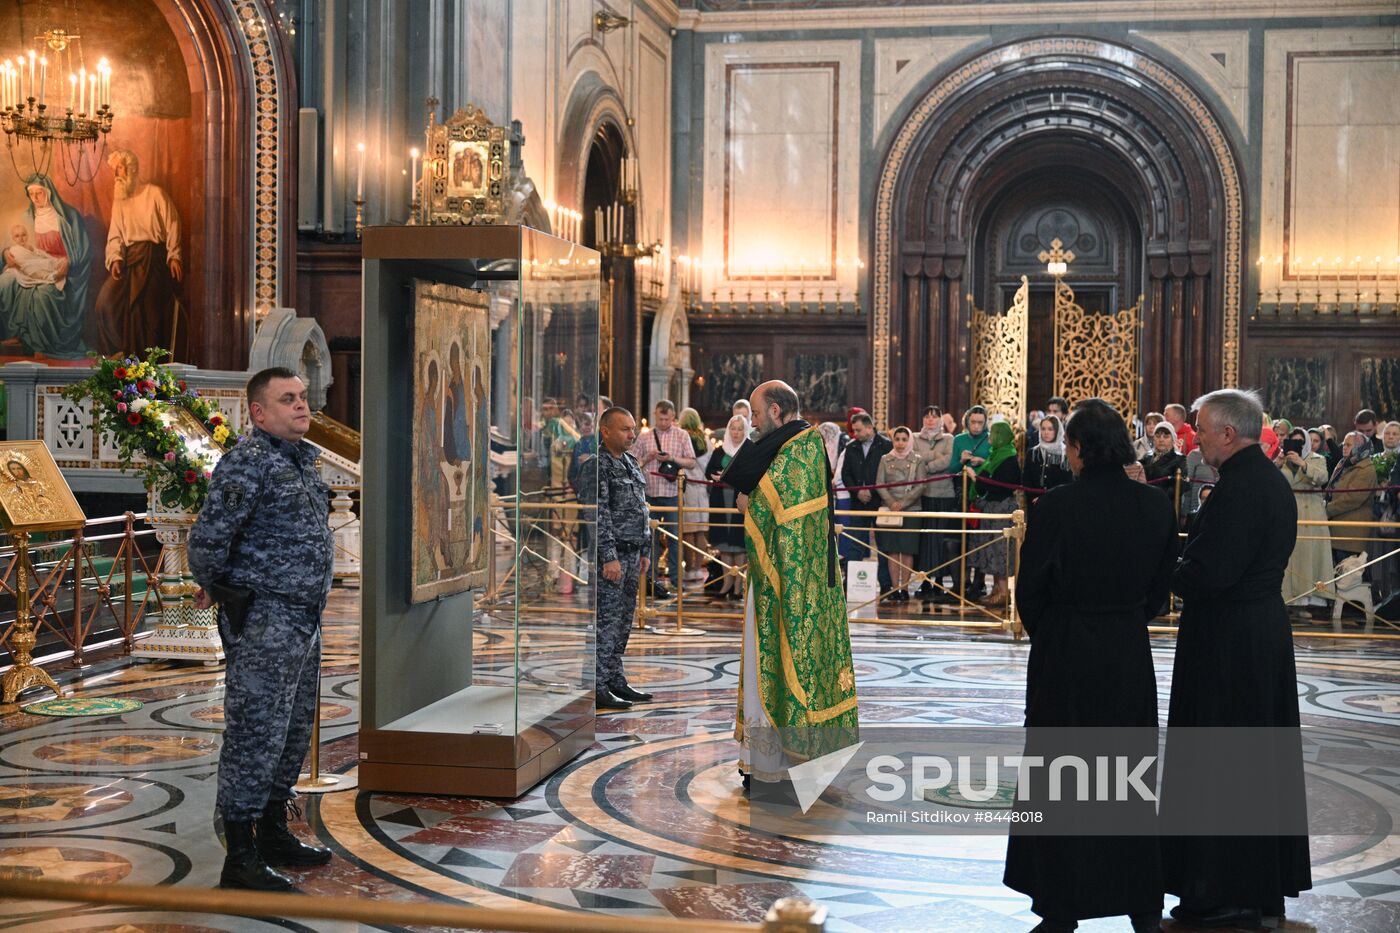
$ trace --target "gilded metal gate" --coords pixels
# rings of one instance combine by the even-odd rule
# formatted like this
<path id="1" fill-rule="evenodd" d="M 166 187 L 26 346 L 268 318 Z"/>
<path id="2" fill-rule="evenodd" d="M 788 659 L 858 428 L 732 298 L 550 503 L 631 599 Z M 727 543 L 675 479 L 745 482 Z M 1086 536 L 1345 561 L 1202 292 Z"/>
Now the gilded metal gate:
<path id="1" fill-rule="evenodd" d="M 1018 432 L 1023 429 L 1027 415 L 1027 370 L 1029 323 L 1029 289 L 1027 276 L 1021 276 L 1021 285 L 1015 294 L 1011 308 L 1003 314 L 988 313 L 972 306 L 971 321 L 971 335 L 973 351 L 973 369 L 970 390 L 972 403 L 984 405 L 990 413 L 1003 414 Z"/>
<path id="2" fill-rule="evenodd" d="M 1112 405 L 1129 420 L 1137 413 L 1141 377 L 1140 358 L 1143 299 L 1141 295 L 1132 307 L 1113 313 L 1088 313 L 1076 303 L 1073 290 L 1058 276 L 1055 285 L 1055 317 L 1054 392 L 1072 405 L 1085 398 L 1100 397 Z"/>

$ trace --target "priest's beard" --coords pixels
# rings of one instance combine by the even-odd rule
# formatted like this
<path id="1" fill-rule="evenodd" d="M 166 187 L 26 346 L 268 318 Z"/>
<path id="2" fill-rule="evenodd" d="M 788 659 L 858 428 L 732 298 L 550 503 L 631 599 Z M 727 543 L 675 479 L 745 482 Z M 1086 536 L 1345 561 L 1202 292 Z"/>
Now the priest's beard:
<path id="1" fill-rule="evenodd" d="M 133 175 L 126 178 L 119 178 L 114 180 L 114 196 L 116 200 L 125 200 L 138 191 L 141 185 L 138 177 Z"/>

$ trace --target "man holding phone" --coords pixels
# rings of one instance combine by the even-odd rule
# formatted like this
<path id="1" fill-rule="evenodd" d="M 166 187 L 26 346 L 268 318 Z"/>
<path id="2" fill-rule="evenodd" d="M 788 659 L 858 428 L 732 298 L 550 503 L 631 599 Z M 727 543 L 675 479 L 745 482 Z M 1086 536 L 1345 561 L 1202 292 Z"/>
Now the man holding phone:
<path id="1" fill-rule="evenodd" d="M 685 431 L 675 426 L 676 410 L 672 401 L 661 399 L 654 407 L 654 423 L 652 429 L 641 434 L 634 445 L 634 455 L 646 477 L 648 505 L 653 509 L 662 508 L 657 516 L 666 532 L 671 554 L 668 573 L 672 588 L 678 586 L 682 552 L 676 537 L 678 494 L 676 478 L 680 471 L 694 467 L 696 463 L 690 438 Z M 655 579 L 662 545 L 662 535 L 658 532 L 653 538 L 650 561 L 653 596 L 658 599 L 669 599 L 673 593 Z"/>

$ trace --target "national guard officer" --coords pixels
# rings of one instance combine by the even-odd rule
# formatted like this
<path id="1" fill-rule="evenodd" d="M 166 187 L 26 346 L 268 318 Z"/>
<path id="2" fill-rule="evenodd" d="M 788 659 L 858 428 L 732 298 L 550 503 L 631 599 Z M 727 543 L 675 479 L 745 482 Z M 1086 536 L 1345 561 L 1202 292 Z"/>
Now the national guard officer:
<path id="1" fill-rule="evenodd" d="M 255 429 L 220 460 L 210 483 L 209 496 L 189 536 L 188 553 L 192 574 L 201 587 L 195 606 L 207 609 L 213 592 L 221 600 L 226 630 L 225 732 L 219 762 L 217 807 L 224 820 L 227 852 L 219 886 L 260 890 L 294 890 L 292 879 L 269 866 L 314 866 L 328 863 L 330 850 L 305 844 L 290 832 L 287 822 L 296 780 L 308 748 L 317 699 L 320 652 L 320 618 L 332 583 L 333 537 L 328 524 L 329 490 L 316 469 L 317 448 L 302 439 L 311 425 L 306 386 L 294 372 L 280 367 L 261 370 L 247 384 L 247 403 Z"/>
<path id="2" fill-rule="evenodd" d="M 598 709 L 627 709 L 635 702 L 649 701 L 653 695 L 634 690 L 627 684 L 621 661 L 632 627 L 640 580 L 648 571 L 649 559 L 644 552 L 650 541 L 649 514 L 646 498 L 646 481 L 636 460 L 627 452 L 638 435 L 633 415 L 622 407 L 610 407 L 599 417 L 600 450 L 582 466 L 578 497 L 584 504 L 596 500 L 596 560 L 601 569 L 597 580 L 596 665 L 596 705 Z"/>

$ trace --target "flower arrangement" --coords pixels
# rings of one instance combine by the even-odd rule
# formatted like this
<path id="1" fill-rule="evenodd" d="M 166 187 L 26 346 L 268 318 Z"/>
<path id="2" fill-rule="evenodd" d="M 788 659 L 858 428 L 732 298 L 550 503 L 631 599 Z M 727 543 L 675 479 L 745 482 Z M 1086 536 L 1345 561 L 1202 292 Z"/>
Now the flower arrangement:
<path id="1" fill-rule="evenodd" d="M 1398 456 L 1392 452 L 1384 452 L 1372 456 L 1371 461 L 1377 475 L 1377 485 L 1387 485 Z"/>
<path id="2" fill-rule="evenodd" d="M 145 360 L 133 357 L 103 358 L 93 354 L 94 368 L 91 377 L 66 388 L 62 395 L 76 403 L 90 398 L 100 427 L 115 436 L 123 469 L 137 469 L 148 487 L 157 491 L 162 505 L 198 511 L 207 497 L 209 480 L 217 456 L 238 442 L 220 411 L 161 363 L 171 355 L 162 348 L 148 348 Z M 212 445 L 203 451 L 175 427 L 181 421 L 188 421 L 185 411 L 211 434 Z"/>

